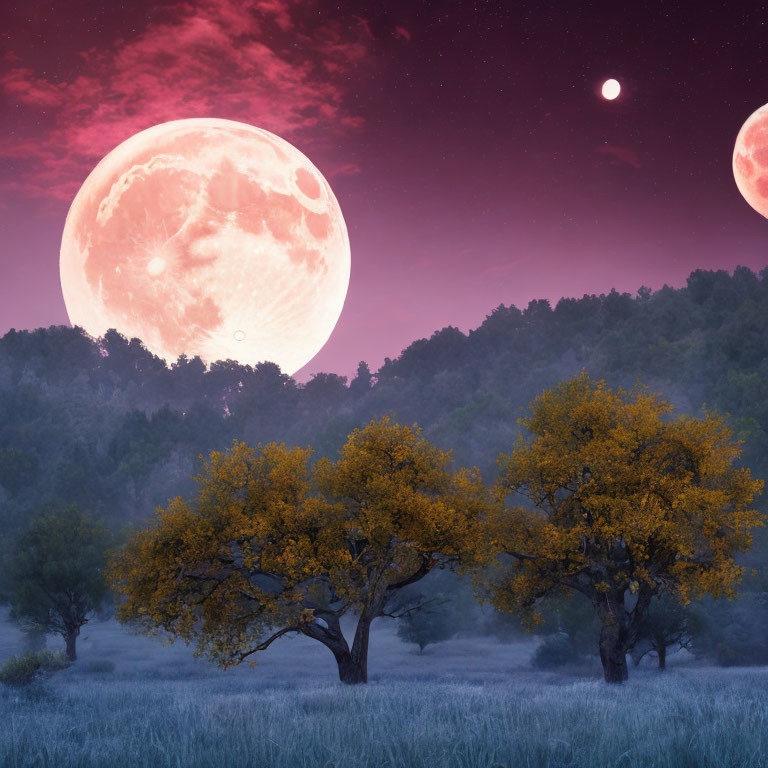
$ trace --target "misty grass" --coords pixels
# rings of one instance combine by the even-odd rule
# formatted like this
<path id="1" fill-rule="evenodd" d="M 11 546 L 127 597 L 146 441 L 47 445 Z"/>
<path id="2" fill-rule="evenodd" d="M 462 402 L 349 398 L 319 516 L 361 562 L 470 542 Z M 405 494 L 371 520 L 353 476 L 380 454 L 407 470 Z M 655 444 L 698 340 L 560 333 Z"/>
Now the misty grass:
<path id="1" fill-rule="evenodd" d="M 27 693 L 0 692 L 0 765 L 6 767 L 69 766 L 190 766 L 382 768 L 413 766 L 472 768 L 655 766 L 670 768 L 768 766 L 768 674 L 762 671 L 687 670 L 663 675 L 644 673 L 623 687 L 609 687 L 597 681 L 547 681 L 546 676 L 488 684 L 396 681 L 349 688 L 334 684 L 297 683 L 290 688 L 249 686 L 246 680 L 211 678 L 169 681 L 67 679 Z"/>

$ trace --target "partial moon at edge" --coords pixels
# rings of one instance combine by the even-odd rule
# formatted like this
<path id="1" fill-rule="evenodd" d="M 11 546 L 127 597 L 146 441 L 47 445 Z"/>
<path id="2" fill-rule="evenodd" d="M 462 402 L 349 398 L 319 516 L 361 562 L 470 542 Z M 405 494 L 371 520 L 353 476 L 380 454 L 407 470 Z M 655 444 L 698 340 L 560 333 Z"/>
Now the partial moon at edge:
<path id="1" fill-rule="evenodd" d="M 768 218 L 768 103 L 758 109 L 747 118 L 740 130 L 735 143 L 732 161 L 733 174 L 737 187 L 748 204 L 761 215 Z"/>

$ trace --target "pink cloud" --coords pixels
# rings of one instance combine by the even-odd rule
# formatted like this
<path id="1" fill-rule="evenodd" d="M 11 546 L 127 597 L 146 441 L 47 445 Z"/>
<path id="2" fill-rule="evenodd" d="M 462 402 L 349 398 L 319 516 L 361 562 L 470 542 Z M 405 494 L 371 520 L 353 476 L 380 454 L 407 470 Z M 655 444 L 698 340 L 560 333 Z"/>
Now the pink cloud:
<path id="1" fill-rule="evenodd" d="M 361 168 L 355 163 L 347 163 L 330 170 L 327 175 L 330 177 L 341 176 L 348 176 L 355 175 L 361 172 Z"/>
<path id="2" fill-rule="evenodd" d="M 8 95 L 27 105 L 43 107 L 59 107 L 65 97 L 65 90 L 61 85 L 35 80 L 32 70 L 21 66 L 16 66 L 2 80 L 2 86 Z"/>
<path id="3" fill-rule="evenodd" d="M 398 37 L 410 42 L 412 38 L 410 31 L 406 28 L 402 26 L 396 26 L 394 29 L 394 33 L 395 37 Z"/>
<path id="4" fill-rule="evenodd" d="M 353 14 L 352 16 L 357 22 L 364 31 L 366 35 L 369 39 L 374 40 L 375 38 L 374 34 L 373 34 L 370 22 L 368 19 Z"/>
<path id="5" fill-rule="evenodd" d="M 606 144 L 596 148 L 596 153 L 610 157 L 622 164 L 631 166 L 637 169 L 641 169 L 643 164 L 638 155 L 630 148 L 622 146 L 615 146 Z"/>
<path id="6" fill-rule="evenodd" d="M 80 73 L 66 81 L 54 82 L 44 73 L 38 73 L 16 55 L 6 56 L 5 74 L 0 77 L 0 91 L 9 103 L 31 111 L 38 110 L 46 132 L 39 140 L 8 133 L 0 142 L 0 157 L 13 158 L 23 165 L 23 177 L 3 186 L 5 190 L 28 195 L 70 199 L 97 160 L 135 132 L 164 121 L 189 117 L 214 116 L 252 123 L 290 139 L 299 136 L 306 143 L 320 129 L 326 132 L 355 130 L 363 120 L 345 107 L 345 77 L 368 53 L 361 34 L 351 40 L 336 23 L 317 21 L 317 15 L 307 13 L 307 2 L 283 0 L 182 0 L 172 5 L 159 5 L 157 19 L 132 39 L 80 52 Z"/>

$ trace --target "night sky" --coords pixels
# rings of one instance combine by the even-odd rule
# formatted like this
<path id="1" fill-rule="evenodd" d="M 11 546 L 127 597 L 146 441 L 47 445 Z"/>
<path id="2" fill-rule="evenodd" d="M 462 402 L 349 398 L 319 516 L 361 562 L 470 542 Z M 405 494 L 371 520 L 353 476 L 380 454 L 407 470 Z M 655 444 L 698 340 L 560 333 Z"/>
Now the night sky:
<path id="1" fill-rule="evenodd" d="M 301 148 L 329 179 L 345 214 L 352 246 L 352 276 L 346 306 L 330 342 L 298 377 L 321 370 L 351 375 L 360 359 L 375 368 L 412 341 L 446 325 L 472 329 L 499 303 L 525 306 L 529 300 L 650 287 L 680 286 L 691 269 L 768 266 L 768 223 L 742 200 L 730 171 L 733 142 L 745 118 L 768 101 L 768 8 L 760 4 L 528 2 L 290 2 L 286 0 L 186 0 L 180 3 L 102 0 L 4 2 L 0 9 L 0 332 L 68 322 L 59 284 L 58 253 L 65 216 L 74 194 L 99 158 L 136 131 L 167 120 L 203 116 L 241 120 L 275 132 Z M 598 90 L 607 77 L 619 79 L 623 89 L 618 101 L 603 101 Z"/>

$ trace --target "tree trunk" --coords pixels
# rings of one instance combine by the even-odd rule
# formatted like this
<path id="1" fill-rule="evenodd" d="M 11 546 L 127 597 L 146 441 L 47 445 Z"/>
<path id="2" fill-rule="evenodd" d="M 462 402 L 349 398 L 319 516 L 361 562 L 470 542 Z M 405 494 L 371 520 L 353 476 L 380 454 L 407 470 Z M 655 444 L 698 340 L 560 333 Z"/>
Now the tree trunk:
<path id="1" fill-rule="evenodd" d="M 299 630 L 304 634 L 323 643 L 333 654 L 338 666 L 339 681 L 346 684 L 367 683 L 367 633 L 365 633 L 364 644 L 360 624 L 357 629 L 353 646 L 351 650 L 343 634 L 338 617 L 328 616 L 324 619 L 325 627 L 315 622 L 304 624 Z"/>
<path id="2" fill-rule="evenodd" d="M 371 599 L 361 608 L 353 642 L 350 648 L 342 632 L 338 616 L 326 611 L 320 616 L 325 626 L 312 621 L 302 625 L 300 631 L 308 636 L 318 640 L 331 650 L 337 663 L 340 681 L 345 684 L 367 684 L 367 666 L 370 630 L 373 620 L 382 614 L 387 600 L 386 583 L 380 579 L 373 579 L 384 585 L 373 591 Z"/>
<path id="3" fill-rule="evenodd" d="M 363 609 L 358 622 L 351 651 L 352 658 L 355 665 L 359 671 L 360 679 L 355 682 L 367 683 L 367 667 L 369 644 L 370 629 L 374 616 L 371 616 L 367 609 Z"/>
<path id="4" fill-rule="evenodd" d="M 600 637 L 600 655 L 604 674 L 604 678 L 607 683 L 622 683 L 628 679 L 628 671 L 626 659 L 626 646 L 622 638 L 620 628 L 614 625 L 603 625 Z"/>
<path id="5" fill-rule="evenodd" d="M 66 654 L 68 659 L 73 662 L 77 660 L 76 649 L 76 641 L 80 631 L 80 627 L 67 627 L 64 633 L 64 637 L 66 645 Z"/>
<path id="6" fill-rule="evenodd" d="M 660 671 L 664 671 L 666 668 L 666 647 L 663 643 L 659 645 L 657 650 L 658 660 L 658 667 Z"/>
<path id="7" fill-rule="evenodd" d="M 595 606 L 602 624 L 599 645 L 600 656 L 603 668 L 604 678 L 607 683 L 622 683 L 628 679 L 628 670 L 626 658 L 628 647 L 627 619 L 623 601 L 623 592 L 611 596 L 607 595 L 602 596 L 596 601 Z"/>
<path id="8" fill-rule="evenodd" d="M 367 682 L 367 666 L 356 661 L 350 652 L 339 654 L 334 654 L 338 665 L 339 681 L 345 684 L 351 685 L 365 683 Z"/>

